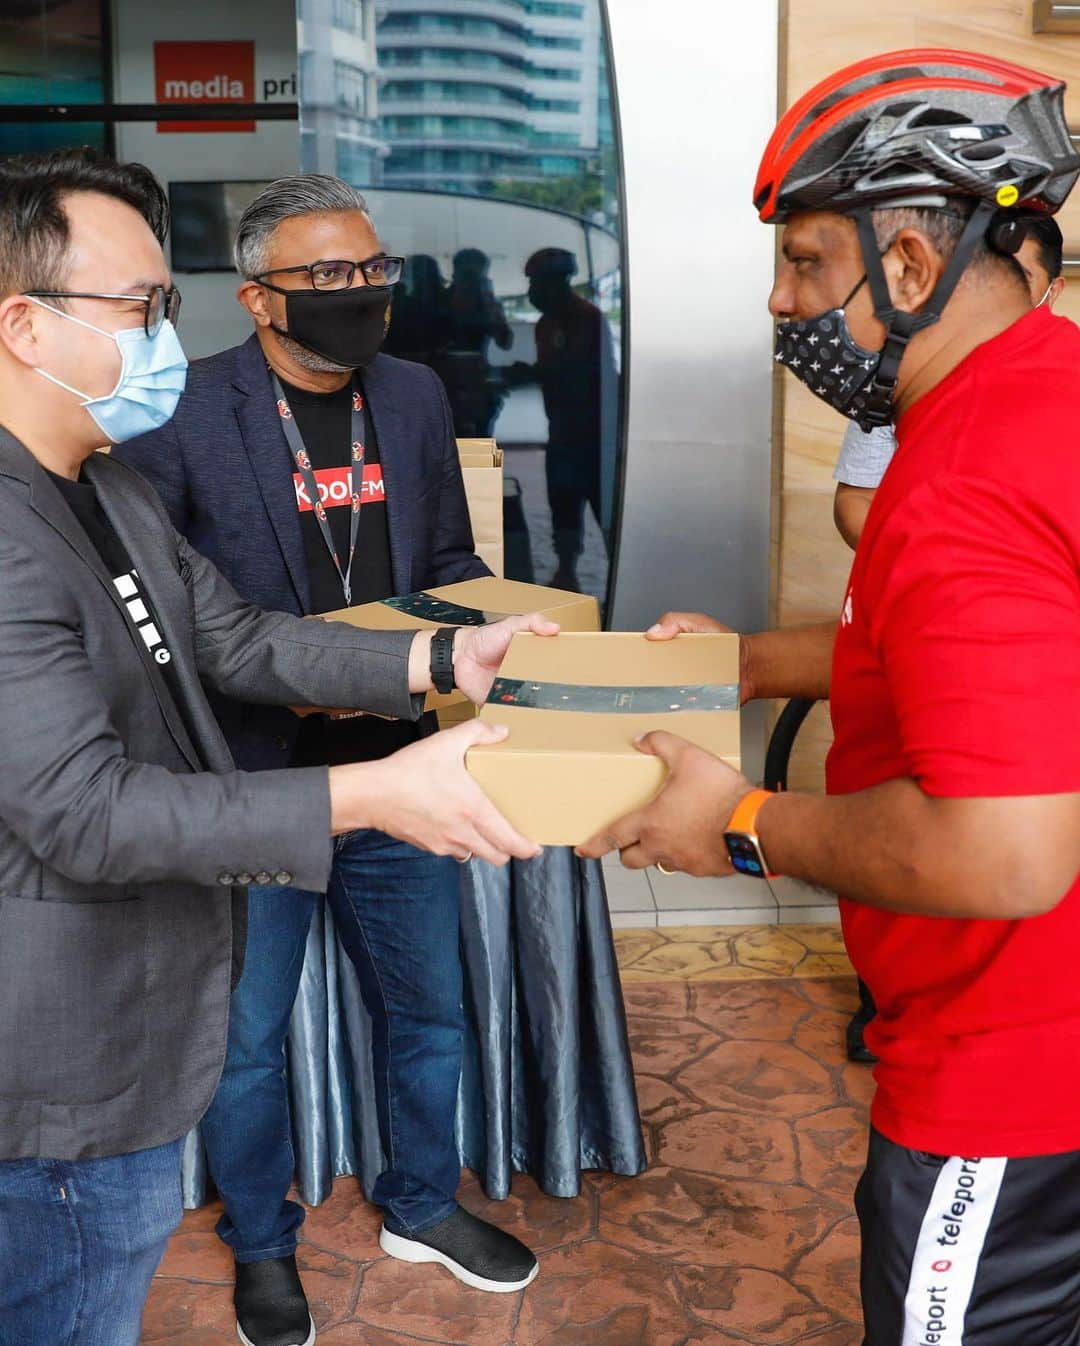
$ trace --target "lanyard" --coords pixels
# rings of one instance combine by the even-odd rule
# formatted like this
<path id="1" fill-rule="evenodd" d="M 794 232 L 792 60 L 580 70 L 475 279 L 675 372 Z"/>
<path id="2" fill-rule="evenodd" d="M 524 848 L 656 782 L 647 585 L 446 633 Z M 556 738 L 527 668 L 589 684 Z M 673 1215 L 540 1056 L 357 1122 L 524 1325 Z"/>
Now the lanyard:
<path id="1" fill-rule="evenodd" d="M 359 528 L 365 453 L 364 438 L 363 396 L 354 378 L 351 402 L 350 496 L 351 500 L 350 535 L 348 562 L 343 570 L 336 548 L 311 462 L 279 379 L 275 374 L 273 380 L 278 412 L 291 455 L 304 483 L 323 539 L 342 584 L 346 607 L 351 605 L 351 574 Z"/>

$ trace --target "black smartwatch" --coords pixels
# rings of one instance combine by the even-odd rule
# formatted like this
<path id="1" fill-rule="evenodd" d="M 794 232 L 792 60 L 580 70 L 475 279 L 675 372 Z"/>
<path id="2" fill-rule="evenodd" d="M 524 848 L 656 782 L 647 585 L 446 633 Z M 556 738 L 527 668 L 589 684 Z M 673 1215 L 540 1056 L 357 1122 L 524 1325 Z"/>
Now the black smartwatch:
<path id="1" fill-rule="evenodd" d="M 445 627 L 435 632 L 431 639 L 430 652 L 430 670 L 433 686 L 438 693 L 445 695 L 456 689 L 453 662 L 454 640 L 458 627 Z"/>

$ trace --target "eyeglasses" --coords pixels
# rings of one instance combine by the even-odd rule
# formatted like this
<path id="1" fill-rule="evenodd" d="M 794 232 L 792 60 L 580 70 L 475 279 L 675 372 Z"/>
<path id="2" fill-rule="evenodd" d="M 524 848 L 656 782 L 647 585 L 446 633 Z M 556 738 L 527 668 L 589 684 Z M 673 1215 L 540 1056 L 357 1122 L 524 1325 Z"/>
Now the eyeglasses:
<path id="1" fill-rule="evenodd" d="M 361 271 L 365 281 L 371 287 L 385 287 L 395 285 L 401 277 L 405 259 L 399 256 L 387 256 L 383 255 L 362 261 L 334 260 L 321 260 L 309 265 L 278 268 L 255 275 L 252 279 L 278 292 L 289 293 L 289 289 L 267 282 L 264 277 L 274 274 L 307 274 L 310 286 L 317 290 L 341 290 L 351 287 L 357 268 Z"/>
<path id="2" fill-rule="evenodd" d="M 46 291 L 42 290 L 26 291 L 27 296 L 38 298 L 90 298 L 144 303 L 144 327 L 147 337 L 154 337 L 166 319 L 176 326 L 181 303 L 181 293 L 174 287 L 167 289 L 161 285 L 152 287 L 148 294 L 125 294 L 106 292 Z"/>

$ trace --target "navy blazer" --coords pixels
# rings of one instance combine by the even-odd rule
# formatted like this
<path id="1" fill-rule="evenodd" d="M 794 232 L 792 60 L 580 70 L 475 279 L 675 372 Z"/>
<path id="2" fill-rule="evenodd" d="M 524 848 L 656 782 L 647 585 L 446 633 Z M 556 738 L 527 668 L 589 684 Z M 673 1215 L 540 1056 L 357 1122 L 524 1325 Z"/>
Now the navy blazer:
<path id="1" fill-rule="evenodd" d="M 175 417 L 160 429 L 116 447 L 113 454 L 139 471 L 158 491 L 177 530 L 218 567 L 243 598 L 259 607 L 302 615 L 311 612 L 310 586 L 288 447 L 281 428 L 270 373 L 255 335 L 241 345 L 193 363 Z M 386 489 L 386 508 L 394 589 L 398 595 L 490 574 L 488 567 L 476 556 L 448 402 L 441 382 L 429 367 L 379 353 L 362 375 L 375 430 Z M 238 766 L 246 771 L 287 766 L 302 721 L 287 709 L 210 698 Z"/>

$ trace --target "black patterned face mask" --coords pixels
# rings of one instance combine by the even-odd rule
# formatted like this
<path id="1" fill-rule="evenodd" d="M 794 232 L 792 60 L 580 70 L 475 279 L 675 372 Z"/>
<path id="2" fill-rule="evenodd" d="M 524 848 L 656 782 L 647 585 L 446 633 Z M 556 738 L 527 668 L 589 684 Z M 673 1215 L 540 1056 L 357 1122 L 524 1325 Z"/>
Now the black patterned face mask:
<path id="1" fill-rule="evenodd" d="M 879 249 L 870 209 L 859 210 L 853 215 L 867 272 L 840 306 L 810 319 L 778 324 L 774 360 L 786 366 L 820 398 L 867 431 L 894 421 L 893 399 L 901 364 L 910 339 L 938 319 L 998 209 L 992 201 L 982 199 L 976 203 L 943 274 L 921 310 L 914 313 L 897 310 L 892 300 L 881 260 L 889 248 Z M 885 328 L 885 339 L 880 351 L 868 351 L 853 341 L 844 311 L 863 284 L 869 280 L 875 315 Z M 991 239 L 991 246 L 1001 250 Z"/>
<path id="2" fill-rule="evenodd" d="M 893 419 L 891 389 L 882 398 L 872 386 L 881 361 L 881 353 L 864 349 L 853 340 L 847 324 L 845 310 L 867 279 L 865 274 L 841 305 L 810 319 L 780 323 L 777 329 L 774 360 L 788 368 L 816 395 L 842 414 L 868 428 L 873 425 L 888 424 Z"/>

